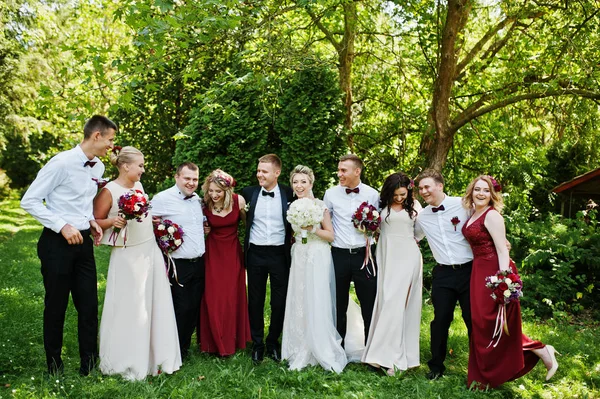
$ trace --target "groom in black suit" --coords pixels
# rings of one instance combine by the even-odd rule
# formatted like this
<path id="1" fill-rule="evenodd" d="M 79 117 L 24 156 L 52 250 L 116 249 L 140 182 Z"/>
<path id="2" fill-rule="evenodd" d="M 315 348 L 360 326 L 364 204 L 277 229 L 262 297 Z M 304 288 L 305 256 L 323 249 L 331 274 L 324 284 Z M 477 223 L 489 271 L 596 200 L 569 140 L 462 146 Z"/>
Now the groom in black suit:
<path id="1" fill-rule="evenodd" d="M 244 187 L 242 194 L 249 206 L 246 218 L 246 231 L 244 245 L 248 284 L 248 297 L 249 319 L 253 344 L 252 359 L 255 363 L 261 362 L 266 354 L 277 362 L 281 359 L 279 340 L 283 327 L 289 271 L 291 260 L 291 228 L 286 219 L 287 210 L 293 194 L 290 187 L 278 184 L 278 178 L 281 172 L 281 160 L 276 154 L 267 154 L 258 159 L 257 176 L 259 186 Z M 264 308 L 267 278 L 270 278 L 271 290 L 271 321 L 266 341 L 264 341 Z"/>

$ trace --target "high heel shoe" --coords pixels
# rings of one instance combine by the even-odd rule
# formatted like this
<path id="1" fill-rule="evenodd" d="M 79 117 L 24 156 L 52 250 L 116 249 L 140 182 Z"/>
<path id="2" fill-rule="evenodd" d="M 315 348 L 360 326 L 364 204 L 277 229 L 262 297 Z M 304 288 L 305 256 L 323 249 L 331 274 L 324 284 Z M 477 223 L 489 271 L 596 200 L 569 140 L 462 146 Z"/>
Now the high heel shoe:
<path id="1" fill-rule="evenodd" d="M 546 345 L 546 348 L 550 357 L 552 364 L 550 368 L 548 368 L 548 371 L 546 377 L 546 381 L 550 380 L 557 370 L 559 366 L 559 365 L 556 359 L 555 354 L 561 355 L 560 354 L 557 350 L 556 352 L 555 348 L 551 345 Z"/>

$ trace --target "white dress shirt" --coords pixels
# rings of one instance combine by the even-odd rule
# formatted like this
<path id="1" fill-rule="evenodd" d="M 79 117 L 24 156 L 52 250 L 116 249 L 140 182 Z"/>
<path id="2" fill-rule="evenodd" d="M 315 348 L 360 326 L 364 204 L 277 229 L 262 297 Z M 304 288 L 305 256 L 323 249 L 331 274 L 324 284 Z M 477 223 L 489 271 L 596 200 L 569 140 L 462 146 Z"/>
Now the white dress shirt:
<path id="1" fill-rule="evenodd" d="M 446 195 L 440 206 L 443 205 L 445 209 L 437 212 L 432 211 L 433 206 L 429 205 L 422 209 L 418 216 L 415 228 L 416 237 L 420 239 L 426 236 L 434 257 L 437 263 L 445 265 L 453 265 L 462 264 L 473 260 L 473 255 L 470 245 L 464 237 L 461 230 L 463 225 L 467 222 L 469 217 L 467 211 L 462 205 L 462 201 L 461 197 L 450 197 Z M 458 217 L 458 222 L 455 226 L 452 221 L 454 217 Z"/>
<path id="2" fill-rule="evenodd" d="M 346 249 L 364 247 L 366 243 L 364 234 L 357 230 L 352 223 L 352 216 L 356 211 L 362 202 L 366 202 L 377 208 L 379 207 L 379 195 L 377 191 L 371 187 L 362 183 L 358 183 L 359 193 L 346 193 L 346 187 L 339 185 L 328 189 L 325 194 L 323 200 L 330 212 L 335 236 L 332 246 Z"/>
<path id="3" fill-rule="evenodd" d="M 167 219 L 179 225 L 182 229 L 184 233 L 182 245 L 170 254 L 175 259 L 193 259 L 202 256 L 205 252 L 205 245 L 203 225 L 204 219 L 200 198 L 195 192 L 192 197 L 186 200 L 184 195 L 176 185 L 166 190 L 158 193 L 153 198 L 151 202 L 152 207 L 151 212 L 153 216 L 158 216 L 162 219 Z"/>
<path id="4" fill-rule="evenodd" d="M 97 163 L 92 167 L 83 165 L 89 160 L 79 145 L 74 148 L 60 153 L 53 157 L 40 171 L 21 200 L 21 207 L 30 214 L 44 226 L 58 233 L 67 223 L 79 230 L 85 230 L 90 228 L 90 221 L 94 220 L 93 211 L 93 200 L 98 191 L 97 181 L 101 179 L 105 169 L 101 161 L 96 156 L 90 161 Z"/>
<path id="5" fill-rule="evenodd" d="M 279 187 L 278 185 L 270 192 L 274 192 L 274 197 L 263 195 L 262 191 L 268 191 L 263 188 L 259 191 L 254 214 L 253 223 L 250 230 L 249 244 L 265 246 L 277 246 L 284 245 L 285 241 L 285 228 L 284 221 L 282 217 L 282 201 Z"/>

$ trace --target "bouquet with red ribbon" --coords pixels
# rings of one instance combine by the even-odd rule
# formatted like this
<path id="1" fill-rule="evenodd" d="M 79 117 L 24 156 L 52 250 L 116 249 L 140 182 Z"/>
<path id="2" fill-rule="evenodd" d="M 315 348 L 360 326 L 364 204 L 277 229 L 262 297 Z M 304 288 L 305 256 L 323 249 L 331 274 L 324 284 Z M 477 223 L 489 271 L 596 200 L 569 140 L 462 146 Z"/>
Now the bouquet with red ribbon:
<path id="1" fill-rule="evenodd" d="M 365 236 L 366 244 L 365 258 L 361 269 L 366 268 L 368 274 L 369 272 L 368 265 L 370 260 L 372 266 L 372 270 L 371 274 L 375 277 L 376 273 L 375 264 L 371 252 L 371 242 L 376 242 L 380 232 L 381 216 L 375 207 L 367 202 L 362 202 L 352 217 L 352 222 L 355 228 L 359 230 Z"/>
<path id="2" fill-rule="evenodd" d="M 486 277 L 486 287 L 493 291 L 490 295 L 494 301 L 498 304 L 498 311 L 493 335 L 489 345 L 495 347 L 497 346 L 503 332 L 510 336 L 506 320 L 506 305 L 511 302 L 518 301 L 521 296 L 523 296 L 522 289 L 523 285 L 521 279 L 517 273 L 514 264 L 511 259 L 510 264 L 511 270 L 500 270 L 494 275 Z"/>
<path id="3" fill-rule="evenodd" d="M 145 217 L 146 218 L 151 207 L 147 196 L 141 190 L 133 189 L 120 196 L 118 203 L 118 209 L 119 207 L 118 215 L 127 220 L 135 220 L 141 223 Z M 126 234 L 127 230 L 127 224 L 123 229 L 114 227 L 109 239 L 115 246 L 120 232 L 123 239 L 124 245 L 125 247 L 127 238 Z"/>
<path id="4" fill-rule="evenodd" d="M 156 241 L 166 259 L 165 264 L 166 262 L 167 275 L 169 275 L 171 267 L 172 266 L 175 279 L 180 286 L 184 286 L 178 282 L 178 280 L 175 262 L 170 254 L 181 246 L 184 241 L 183 239 L 184 233 L 182 228 L 177 224 L 168 219 L 165 219 L 154 225 L 154 233 Z"/>

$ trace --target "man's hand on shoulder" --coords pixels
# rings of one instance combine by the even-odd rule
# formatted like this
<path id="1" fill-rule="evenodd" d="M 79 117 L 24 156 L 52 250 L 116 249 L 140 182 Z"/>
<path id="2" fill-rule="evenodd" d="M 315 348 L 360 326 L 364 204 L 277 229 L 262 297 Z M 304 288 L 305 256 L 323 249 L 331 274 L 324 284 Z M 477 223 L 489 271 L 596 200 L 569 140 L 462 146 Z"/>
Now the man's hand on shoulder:
<path id="1" fill-rule="evenodd" d="M 69 245 L 78 245 L 83 244 L 83 238 L 79 230 L 69 224 L 66 224 L 61 230 L 60 232 L 67 241 Z"/>

